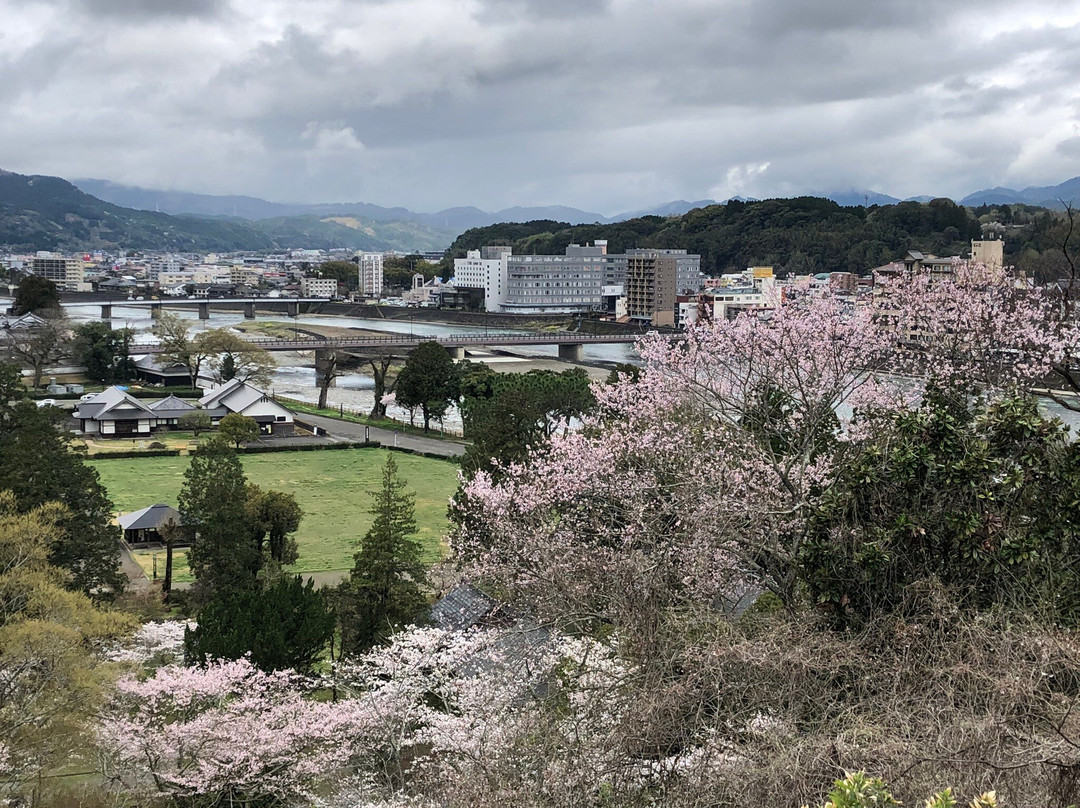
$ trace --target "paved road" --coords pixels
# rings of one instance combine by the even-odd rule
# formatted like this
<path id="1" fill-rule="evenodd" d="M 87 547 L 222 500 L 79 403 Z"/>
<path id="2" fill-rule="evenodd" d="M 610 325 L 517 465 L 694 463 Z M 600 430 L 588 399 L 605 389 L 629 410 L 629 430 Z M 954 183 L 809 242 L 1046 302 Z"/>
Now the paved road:
<path id="1" fill-rule="evenodd" d="M 330 435 L 352 441 L 362 441 L 367 438 L 378 441 L 385 446 L 396 446 L 449 457 L 456 457 L 462 455 L 466 448 L 464 444 L 453 440 L 444 440 L 397 432 L 393 430 L 304 413 L 298 416 L 300 420 L 316 425 L 327 430 Z"/>

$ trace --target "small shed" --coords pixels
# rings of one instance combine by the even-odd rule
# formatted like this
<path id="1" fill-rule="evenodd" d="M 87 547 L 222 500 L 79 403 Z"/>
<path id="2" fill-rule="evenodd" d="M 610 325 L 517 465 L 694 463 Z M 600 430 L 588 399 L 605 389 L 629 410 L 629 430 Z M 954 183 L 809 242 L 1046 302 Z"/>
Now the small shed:
<path id="1" fill-rule="evenodd" d="M 131 546 L 164 543 L 160 531 L 163 526 L 170 523 L 178 525 L 182 524 L 180 512 L 170 506 L 159 503 L 134 512 L 120 515 L 118 522 L 124 533 L 124 540 Z M 174 542 L 174 546 L 185 546 L 191 543 L 186 531 L 184 538 Z"/>

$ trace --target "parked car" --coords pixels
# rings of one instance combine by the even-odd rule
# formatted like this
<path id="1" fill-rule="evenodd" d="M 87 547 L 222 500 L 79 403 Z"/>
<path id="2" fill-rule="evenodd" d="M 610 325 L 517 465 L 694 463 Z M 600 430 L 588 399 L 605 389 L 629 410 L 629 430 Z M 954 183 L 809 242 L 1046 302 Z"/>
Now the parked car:
<path id="1" fill-rule="evenodd" d="M 88 401 L 95 398 L 99 394 L 95 393 L 86 393 L 80 397 L 80 401 Z"/>
<path id="2" fill-rule="evenodd" d="M 57 399 L 47 398 L 46 399 L 37 400 L 36 404 L 39 408 L 47 406 L 57 406 Z"/>

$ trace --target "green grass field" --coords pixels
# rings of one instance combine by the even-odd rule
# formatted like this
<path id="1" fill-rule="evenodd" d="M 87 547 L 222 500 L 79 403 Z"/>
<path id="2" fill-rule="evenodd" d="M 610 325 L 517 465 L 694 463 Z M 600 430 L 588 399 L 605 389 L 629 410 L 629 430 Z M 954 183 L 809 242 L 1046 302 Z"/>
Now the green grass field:
<path id="1" fill-rule="evenodd" d="M 265 488 L 293 493 L 304 512 L 297 536 L 300 557 L 294 571 L 307 572 L 350 569 L 357 544 L 371 525 L 369 492 L 379 486 L 380 472 L 388 452 L 381 449 L 349 449 L 329 451 L 287 452 L 241 456 L 248 480 Z M 189 457 L 162 457 L 91 460 L 119 512 L 129 512 L 160 502 L 175 506 Z M 446 461 L 394 453 L 400 473 L 416 496 L 417 536 L 428 562 L 435 562 L 445 555 L 446 510 L 449 499 L 457 488 L 457 465 Z M 184 554 L 177 554 L 176 581 L 188 579 Z M 153 559 L 147 554 L 138 560 L 149 573 Z M 158 559 L 159 572 L 163 572 L 164 557 Z"/>

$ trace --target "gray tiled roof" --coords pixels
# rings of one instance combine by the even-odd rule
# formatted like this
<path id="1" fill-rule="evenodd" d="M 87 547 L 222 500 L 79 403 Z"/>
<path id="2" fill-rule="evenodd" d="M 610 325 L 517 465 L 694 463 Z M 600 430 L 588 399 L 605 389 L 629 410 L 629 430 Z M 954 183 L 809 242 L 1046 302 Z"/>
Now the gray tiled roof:
<path id="1" fill-rule="evenodd" d="M 453 630 L 464 630 L 476 625 L 498 608 L 498 603 L 469 584 L 461 584 L 436 603 L 432 609 L 431 616 L 433 623 L 442 628 Z"/>
<path id="2" fill-rule="evenodd" d="M 181 524 L 181 516 L 177 510 L 165 504 L 158 503 L 143 509 L 119 516 L 118 522 L 123 530 L 156 529 L 171 521 L 177 524 Z"/>

